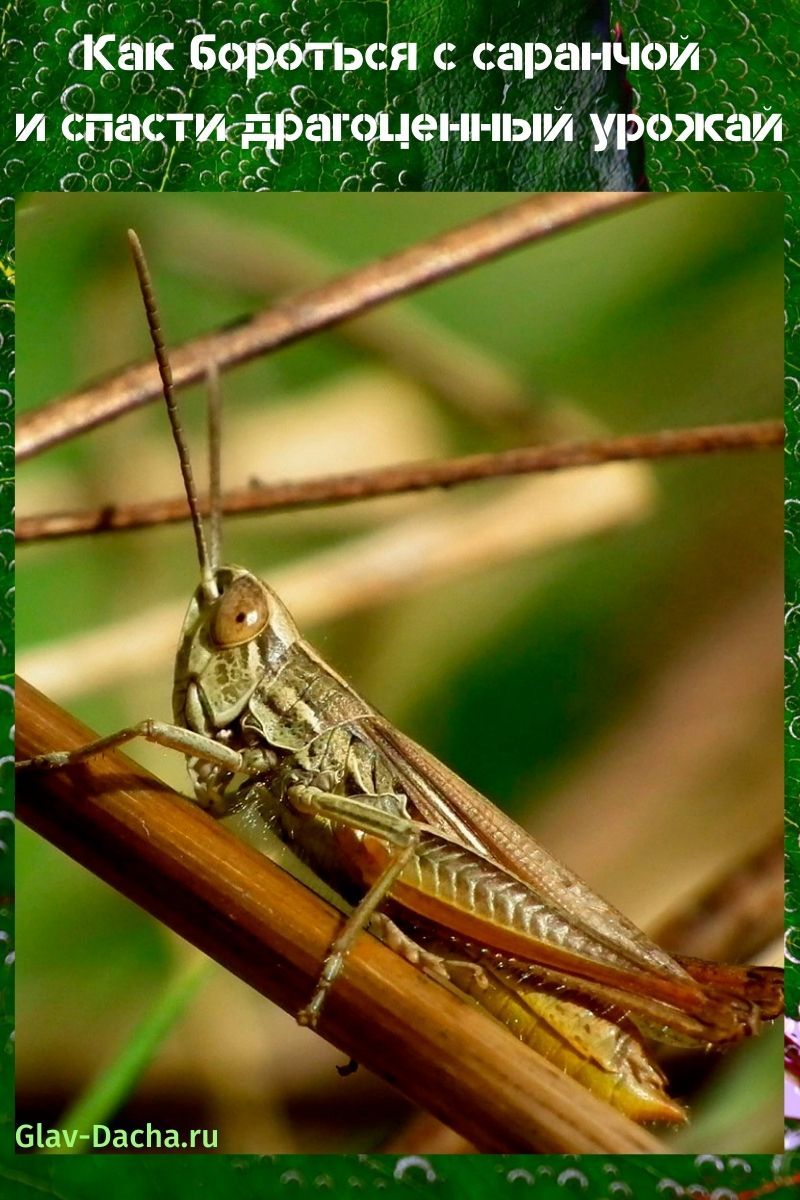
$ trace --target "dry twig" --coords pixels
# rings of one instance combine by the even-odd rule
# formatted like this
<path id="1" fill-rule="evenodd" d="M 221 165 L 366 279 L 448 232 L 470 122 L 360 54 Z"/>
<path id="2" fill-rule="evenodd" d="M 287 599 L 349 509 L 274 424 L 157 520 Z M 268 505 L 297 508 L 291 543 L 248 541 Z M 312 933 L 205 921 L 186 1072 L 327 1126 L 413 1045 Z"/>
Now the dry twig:
<path id="1" fill-rule="evenodd" d="M 651 510 L 654 492 L 647 468 L 635 463 L 610 464 L 598 478 L 590 472 L 577 478 L 562 474 L 520 480 L 491 497 L 484 495 L 477 504 L 450 503 L 421 520 L 415 515 L 281 568 L 260 571 L 289 606 L 300 627 L 352 614 L 474 571 L 487 572 L 493 565 L 523 554 L 533 555 L 643 519 Z M 58 700 L 150 674 L 171 662 L 186 602 L 186 596 L 138 608 L 128 618 L 30 648 L 16 660 L 19 671 Z"/>
<path id="2" fill-rule="evenodd" d="M 243 515 L 344 503 L 435 488 L 447 488 L 483 480 L 617 462 L 780 447 L 785 433 L 781 420 L 702 427 L 538 446 L 432 461 L 396 465 L 310 479 L 271 484 L 256 484 L 224 494 L 221 511 L 226 515 Z M 173 523 L 187 519 L 189 510 L 183 497 L 142 503 L 111 505 L 81 511 L 49 513 L 19 518 L 16 529 L 16 542 L 36 541 Z M 208 512 L 208 501 L 206 497 L 201 506 Z"/>
<path id="3" fill-rule="evenodd" d="M 531 429 L 542 413 L 531 411 L 530 392 L 512 369 L 495 360 L 483 347 L 439 324 L 430 313 L 422 315 L 413 310 L 396 306 L 375 311 L 337 327 L 337 334 L 356 348 L 392 368 L 407 379 L 414 380 L 456 412 L 487 428 Z M 237 220 L 224 217 L 220 210 L 182 211 L 178 214 L 162 213 L 157 232 L 169 261 L 184 278 L 198 279 L 211 286 L 227 285 L 265 296 L 278 296 L 317 286 L 324 278 L 333 276 L 342 267 L 319 250 L 294 240 L 286 229 L 260 229 L 257 237 Z M 187 249 L 200 244 L 204 249 L 200 256 Z"/>
<path id="4" fill-rule="evenodd" d="M 267 859 L 122 755 L 110 752 L 69 771 L 24 774 L 19 778 L 18 805 L 22 820 L 289 1012 L 297 1012 L 310 996 L 341 918 L 330 906 Z M 394 1084 L 483 1150 L 597 1153 L 653 1153 L 662 1149 L 657 1140 L 544 1061 L 471 1003 L 429 978 L 370 936 L 359 938 L 321 1016 L 321 1033 L 343 1051 Z M 18 753 L 23 756 L 82 745 L 94 735 L 20 679 L 18 683 Z"/>
<path id="5" fill-rule="evenodd" d="M 170 353 L 175 389 L 200 380 L 212 362 L 220 371 L 366 312 L 380 304 L 452 276 L 517 247 L 630 204 L 649 203 L 648 198 L 633 193 L 559 194 L 525 200 L 346 274 L 335 280 L 257 314 L 239 325 L 196 338 Z M 150 360 L 19 418 L 16 430 L 17 460 L 22 461 L 152 400 L 161 394 L 157 366 Z"/>

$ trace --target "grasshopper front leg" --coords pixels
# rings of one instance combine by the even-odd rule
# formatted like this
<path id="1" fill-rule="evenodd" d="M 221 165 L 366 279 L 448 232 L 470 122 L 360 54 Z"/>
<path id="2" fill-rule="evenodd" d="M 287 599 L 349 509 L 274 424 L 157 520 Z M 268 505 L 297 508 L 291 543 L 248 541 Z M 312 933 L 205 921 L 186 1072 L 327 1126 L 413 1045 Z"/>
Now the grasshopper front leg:
<path id="1" fill-rule="evenodd" d="M 352 911 L 327 953 L 317 986 L 309 1004 L 297 1014 L 298 1024 L 315 1028 L 328 992 L 341 971 L 347 954 L 358 935 L 376 916 L 376 911 L 417 851 L 420 837 L 420 826 L 408 818 L 375 806 L 380 797 L 346 798 L 313 787 L 298 785 L 288 789 L 287 798 L 297 811 L 324 817 L 378 837 L 397 847 L 397 851 L 381 874 Z M 425 950 L 382 914 L 377 914 L 376 930 L 385 936 L 389 945 L 409 961 L 422 967 L 441 979 L 450 980 L 447 960 Z M 485 986 L 485 974 L 477 964 L 454 964 L 467 967 L 476 974 L 478 986 Z M 398 801 L 397 796 L 384 798 Z"/>
<path id="2" fill-rule="evenodd" d="M 90 758 L 140 737 L 148 741 L 180 752 L 187 756 L 203 760 L 232 773 L 259 774 L 264 768 L 264 763 L 253 756 L 251 752 L 241 753 L 213 739 L 182 727 L 146 718 L 137 724 L 91 742 L 73 751 L 52 752 L 16 762 L 16 769 L 48 770 L 70 768 Z"/>

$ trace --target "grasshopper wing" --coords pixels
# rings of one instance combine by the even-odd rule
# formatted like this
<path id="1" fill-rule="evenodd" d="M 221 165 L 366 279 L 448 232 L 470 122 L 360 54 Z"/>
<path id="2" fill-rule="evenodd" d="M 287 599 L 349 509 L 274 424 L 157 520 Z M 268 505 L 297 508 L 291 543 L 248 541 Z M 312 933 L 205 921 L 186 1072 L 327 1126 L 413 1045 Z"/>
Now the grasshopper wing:
<path id="1" fill-rule="evenodd" d="M 421 747 L 380 718 L 367 718 L 358 726 L 390 762 L 418 818 L 427 826 L 415 864 L 393 890 L 393 898 L 409 912 L 461 939 L 539 967 L 547 975 L 557 971 L 562 986 L 575 987 L 582 995 L 595 995 L 600 1002 L 637 1014 L 652 1028 L 661 1028 L 691 1042 L 720 1044 L 740 1038 L 756 1029 L 760 1016 L 769 1019 L 782 1010 L 782 972 L 771 968 L 729 967 L 672 958 L 628 920 L 543 849 L 514 822 Z M 380 858 L 372 838 L 366 841 Z"/>
<path id="2" fill-rule="evenodd" d="M 563 913 L 572 924 L 615 953 L 646 972 L 687 980 L 687 973 L 628 919 L 593 892 L 574 873 L 550 855 L 514 821 L 423 748 L 384 721 L 370 719 L 362 724 L 404 780 L 410 800 L 425 823 L 464 842 L 528 885 L 556 911 Z"/>

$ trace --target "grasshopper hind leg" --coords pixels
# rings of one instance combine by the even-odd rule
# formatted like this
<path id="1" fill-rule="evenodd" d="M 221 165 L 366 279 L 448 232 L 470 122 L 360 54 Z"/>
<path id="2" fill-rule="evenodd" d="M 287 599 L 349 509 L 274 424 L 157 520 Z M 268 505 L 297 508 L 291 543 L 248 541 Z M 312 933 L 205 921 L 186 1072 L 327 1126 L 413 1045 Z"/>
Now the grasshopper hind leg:
<path id="1" fill-rule="evenodd" d="M 402 871 L 416 849 L 412 843 L 397 855 L 385 873 L 373 886 L 353 911 L 328 951 L 316 989 L 310 1002 L 297 1016 L 298 1024 L 315 1027 L 328 992 L 343 968 L 345 956 L 361 930 L 368 925 L 396 953 L 435 978 L 462 987 L 468 982 L 480 991 L 488 986 L 487 974 L 479 964 L 465 960 L 450 959 L 427 950 L 403 931 L 389 917 L 374 910 L 388 894 L 392 883 Z"/>
<path id="2" fill-rule="evenodd" d="M 464 959 L 451 958 L 442 954 L 435 953 L 427 949 L 400 928 L 391 918 L 381 913 L 377 913 L 372 917 L 371 928 L 396 953 L 435 978 L 461 986 L 468 979 L 481 990 L 489 985 L 486 973 L 480 964 Z"/>
<path id="3" fill-rule="evenodd" d="M 393 883 L 410 860 L 416 848 L 416 842 L 413 838 L 393 858 L 385 870 L 362 899 L 355 907 L 328 951 L 317 986 L 309 1004 L 297 1014 L 298 1024 L 315 1028 L 328 991 L 342 970 L 346 955 L 359 933 L 371 920 L 377 907 L 389 892 Z"/>
<path id="4" fill-rule="evenodd" d="M 346 955 L 360 932 L 369 925 L 384 936 L 391 947 L 411 962 L 441 979 L 453 980 L 453 972 L 466 970 L 477 987 L 485 986 L 485 976 L 481 967 L 474 963 L 449 961 L 444 957 L 426 950 L 376 909 L 390 894 L 393 885 L 418 850 L 419 828 L 415 822 L 402 815 L 406 808 L 402 797 L 391 793 L 353 797 L 343 797 L 310 785 L 294 784 L 287 789 L 286 799 L 295 811 L 320 817 L 381 838 L 394 851 L 383 870 L 356 905 L 327 953 L 316 989 L 309 1003 L 296 1017 L 300 1024 L 312 1027 L 316 1025 L 327 994 L 343 967 Z"/>

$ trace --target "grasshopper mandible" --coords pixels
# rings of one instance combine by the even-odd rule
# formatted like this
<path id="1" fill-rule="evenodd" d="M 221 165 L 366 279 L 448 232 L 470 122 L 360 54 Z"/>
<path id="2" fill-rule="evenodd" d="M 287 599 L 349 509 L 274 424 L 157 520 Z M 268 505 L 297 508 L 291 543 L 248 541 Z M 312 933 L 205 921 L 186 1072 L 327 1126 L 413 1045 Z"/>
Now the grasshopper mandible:
<path id="1" fill-rule="evenodd" d="M 201 575 L 183 624 L 175 668 L 172 725 L 148 720 L 70 752 L 43 755 L 18 766 L 42 769 L 64 768 L 139 736 L 184 753 L 196 802 L 216 817 L 253 809 L 314 871 L 354 906 L 327 955 L 317 987 L 297 1020 L 313 1027 L 355 938 L 367 927 L 409 960 L 462 990 L 533 1047 L 634 1120 L 680 1122 L 686 1113 L 665 1091 L 664 1078 L 647 1049 L 651 1040 L 706 1047 L 726 1045 L 746 1037 L 782 1010 L 782 972 L 773 968 L 728 966 L 670 956 L 534 842 L 521 828 L 413 741 L 401 734 L 328 665 L 301 636 L 284 604 L 269 586 L 243 567 L 220 565 L 219 430 L 211 420 L 211 518 L 206 531 L 173 394 L 171 371 L 141 245 L 134 233 L 129 234 L 194 530 Z M 212 416 L 219 406 L 212 386 Z"/>

